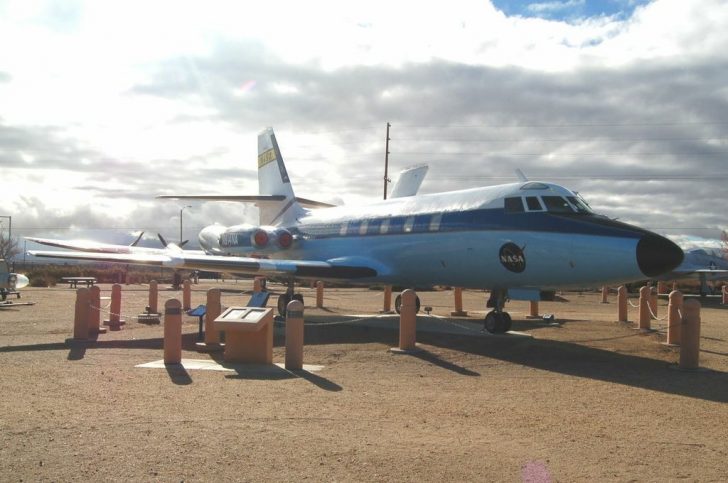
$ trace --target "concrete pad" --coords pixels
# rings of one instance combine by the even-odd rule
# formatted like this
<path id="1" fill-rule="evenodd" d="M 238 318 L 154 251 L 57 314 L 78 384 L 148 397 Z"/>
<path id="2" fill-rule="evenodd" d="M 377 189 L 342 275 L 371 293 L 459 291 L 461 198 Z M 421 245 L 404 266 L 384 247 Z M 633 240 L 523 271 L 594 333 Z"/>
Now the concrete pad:
<path id="1" fill-rule="evenodd" d="M 231 364 L 229 363 L 221 364 L 213 360 L 205 359 L 206 360 L 192 359 L 182 359 L 180 366 L 186 370 L 209 370 L 227 372 L 235 372 L 242 373 L 247 371 L 259 373 L 262 372 L 279 372 L 281 369 L 286 370 L 283 363 L 276 363 L 271 365 L 251 364 Z M 143 368 L 166 369 L 169 365 L 165 365 L 164 359 L 137 365 L 134 367 Z M 309 372 L 318 372 L 325 367 L 320 365 L 303 364 L 303 370 Z M 177 364 L 171 364 L 170 366 L 177 366 Z"/>

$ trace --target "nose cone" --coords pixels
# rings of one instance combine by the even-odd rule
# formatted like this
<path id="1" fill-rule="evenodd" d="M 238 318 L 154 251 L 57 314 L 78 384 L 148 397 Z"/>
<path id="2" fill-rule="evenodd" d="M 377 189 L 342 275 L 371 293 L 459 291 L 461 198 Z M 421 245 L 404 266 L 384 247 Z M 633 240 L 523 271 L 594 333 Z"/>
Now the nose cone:
<path id="1" fill-rule="evenodd" d="M 655 234 L 649 234 L 642 237 L 637 245 L 636 254 L 638 264 L 641 271 L 644 275 L 651 278 L 671 271 L 682 263 L 684 256 L 682 249 L 677 245 L 668 239 Z"/>

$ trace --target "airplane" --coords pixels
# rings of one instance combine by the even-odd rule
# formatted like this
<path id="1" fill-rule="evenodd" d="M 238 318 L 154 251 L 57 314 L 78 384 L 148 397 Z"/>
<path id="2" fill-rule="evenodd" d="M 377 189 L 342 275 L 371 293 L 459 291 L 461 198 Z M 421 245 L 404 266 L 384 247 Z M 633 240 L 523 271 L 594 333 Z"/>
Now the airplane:
<path id="1" fill-rule="evenodd" d="M 258 135 L 258 195 L 161 195 L 156 198 L 239 201 L 255 203 L 260 211 L 259 225 L 211 225 L 201 229 L 198 238 L 204 254 L 193 254 L 176 247 L 158 252 L 140 252 L 125 246 L 129 253 L 91 252 L 86 244 L 81 251 L 29 251 L 34 256 L 124 263 L 277 276 L 287 281 L 287 290 L 278 299 L 278 310 L 283 315 L 288 301 L 303 298 L 294 288 L 295 279 L 331 281 L 362 285 L 384 284 L 408 287 L 440 285 L 490 290 L 484 326 L 491 334 L 509 331 L 512 317 L 503 309 L 509 296 L 539 297 L 540 290 L 622 283 L 656 277 L 675 269 L 683 260 L 683 250 L 672 241 L 655 233 L 594 213 L 582 197 L 562 186 L 540 181 L 526 181 L 454 191 L 395 198 L 362 205 L 310 208 L 310 201 L 296 197 L 273 129 L 268 127 Z M 32 240 L 76 250 L 68 242 Z"/>
<path id="2" fill-rule="evenodd" d="M 17 293 L 17 290 L 25 287 L 29 284 L 29 280 L 25 275 L 11 272 L 8 264 L 5 259 L 0 258 L 0 301 L 5 302 L 8 295 L 13 293 Z M 12 304 L 16 306 L 20 304 Z"/>
<path id="3" fill-rule="evenodd" d="M 723 254 L 723 250 L 719 249 L 701 248 L 696 248 L 685 251 L 684 261 L 675 269 L 657 278 L 664 281 L 697 278 L 700 282 L 700 296 L 705 297 L 710 291 L 707 281 L 716 281 L 728 279 L 728 261 Z"/>

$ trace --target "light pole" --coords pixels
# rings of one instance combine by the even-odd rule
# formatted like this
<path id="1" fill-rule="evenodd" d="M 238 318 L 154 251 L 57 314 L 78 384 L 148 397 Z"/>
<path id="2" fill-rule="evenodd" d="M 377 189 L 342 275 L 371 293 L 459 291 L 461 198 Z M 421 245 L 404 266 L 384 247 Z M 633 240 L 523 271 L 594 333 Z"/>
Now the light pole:
<path id="1" fill-rule="evenodd" d="M 192 206 L 190 205 L 185 205 L 187 206 L 183 206 L 180 210 L 180 227 L 179 242 L 179 246 L 182 246 L 183 240 L 183 213 L 184 209 L 188 208 L 192 208 Z"/>

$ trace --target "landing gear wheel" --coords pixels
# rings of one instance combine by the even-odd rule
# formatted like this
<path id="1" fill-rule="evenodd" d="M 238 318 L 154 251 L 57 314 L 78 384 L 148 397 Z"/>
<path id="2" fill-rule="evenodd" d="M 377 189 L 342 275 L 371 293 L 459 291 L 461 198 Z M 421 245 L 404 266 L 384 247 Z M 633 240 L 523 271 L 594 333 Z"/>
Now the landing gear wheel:
<path id="1" fill-rule="evenodd" d="M 397 314 L 401 314 L 401 294 L 400 294 L 396 296 L 395 301 L 395 310 Z M 420 309 L 420 300 L 418 296 L 416 296 L 416 313 L 418 313 Z"/>
<path id="2" fill-rule="evenodd" d="M 277 304 L 278 311 L 281 316 L 284 317 L 286 316 L 287 306 L 291 300 L 295 300 L 299 301 L 303 304 L 304 302 L 303 295 L 299 293 L 293 294 L 292 298 L 288 293 L 284 293 L 279 296 Z"/>
<path id="3" fill-rule="evenodd" d="M 486 314 L 484 321 L 484 327 L 487 332 L 492 333 L 497 333 L 497 328 L 498 324 L 496 314 L 495 312 L 491 311 Z"/>
<path id="4" fill-rule="evenodd" d="M 289 295 L 290 294 L 285 293 L 280 295 L 279 296 L 277 306 L 278 312 L 280 316 L 284 317 L 286 316 L 287 306 L 291 299 Z"/>
<path id="5" fill-rule="evenodd" d="M 503 333 L 508 332 L 511 330 L 512 324 L 512 320 L 510 315 L 506 312 L 502 312 L 501 314 L 503 318 Z"/>
<path id="6" fill-rule="evenodd" d="M 497 334 L 506 332 L 510 330 L 512 323 L 511 317 L 508 313 L 491 311 L 486 314 L 484 322 L 484 328 L 490 333 Z"/>

